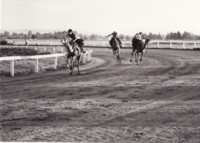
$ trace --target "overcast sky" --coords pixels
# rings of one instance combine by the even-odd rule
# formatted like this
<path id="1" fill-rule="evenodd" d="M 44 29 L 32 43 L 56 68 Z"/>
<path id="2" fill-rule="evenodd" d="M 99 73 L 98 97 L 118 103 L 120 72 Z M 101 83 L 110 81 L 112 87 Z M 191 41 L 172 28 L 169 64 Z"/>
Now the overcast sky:
<path id="1" fill-rule="evenodd" d="M 28 30 L 38 30 L 42 31 L 47 30 L 53 31 L 58 30 L 67 30 L 69 27 L 81 33 L 89 33 L 108 34 L 115 30 L 119 33 L 128 34 L 133 34 L 140 31 L 148 33 L 149 32 L 165 34 L 171 31 L 188 31 L 196 34 L 200 34 L 200 0 L 0 0 L 1 2 L 1 30 L 21 31 Z"/>

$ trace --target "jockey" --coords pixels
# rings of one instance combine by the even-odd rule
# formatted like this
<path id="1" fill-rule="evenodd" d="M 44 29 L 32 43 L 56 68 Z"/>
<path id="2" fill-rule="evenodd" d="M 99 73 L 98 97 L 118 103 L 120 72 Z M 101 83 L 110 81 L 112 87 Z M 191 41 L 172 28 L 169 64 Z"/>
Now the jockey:
<path id="1" fill-rule="evenodd" d="M 137 34 L 133 37 L 135 38 L 136 38 L 136 39 L 141 41 L 142 39 L 142 34 L 144 33 L 140 32 L 139 33 L 135 33 Z"/>
<path id="2" fill-rule="evenodd" d="M 121 47 L 122 47 L 122 42 L 121 41 L 117 36 L 117 32 L 114 31 L 114 32 L 107 36 L 113 35 L 111 36 L 113 36 L 109 42 L 109 44 L 110 44 L 112 48 Z"/>
<path id="3" fill-rule="evenodd" d="M 78 48 L 77 49 L 80 53 L 80 48 L 79 48 L 76 46 L 72 47 L 69 43 L 66 37 L 63 37 L 62 41 L 61 39 L 61 43 L 66 47 L 70 47 L 69 48 L 70 53 L 67 54 L 74 53 L 76 49 L 74 48 Z"/>
<path id="4" fill-rule="evenodd" d="M 81 52 L 85 53 L 85 50 L 83 49 L 84 41 L 85 40 L 76 38 L 75 34 L 73 33 L 72 29 L 69 29 L 68 31 L 68 35 L 72 40 L 70 42 L 71 44 L 76 43 L 79 47 L 81 50 Z"/>
<path id="5" fill-rule="evenodd" d="M 132 44 L 136 44 L 144 42 L 142 40 L 142 34 L 144 33 L 140 32 L 138 33 L 136 33 L 132 41 Z"/>

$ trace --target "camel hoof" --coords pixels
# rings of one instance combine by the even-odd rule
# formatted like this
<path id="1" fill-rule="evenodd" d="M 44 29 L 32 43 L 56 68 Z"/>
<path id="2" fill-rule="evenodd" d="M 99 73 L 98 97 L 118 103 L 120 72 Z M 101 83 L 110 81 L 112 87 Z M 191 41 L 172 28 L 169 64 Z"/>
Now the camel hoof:
<path id="1" fill-rule="evenodd" d="M 129 61 L 132 62 L 132 60 Z"/>
<path id="2" fill-rule="evenodd" d="M 72 72 L 70 72 L 70 75 L 72 75 Z"/>

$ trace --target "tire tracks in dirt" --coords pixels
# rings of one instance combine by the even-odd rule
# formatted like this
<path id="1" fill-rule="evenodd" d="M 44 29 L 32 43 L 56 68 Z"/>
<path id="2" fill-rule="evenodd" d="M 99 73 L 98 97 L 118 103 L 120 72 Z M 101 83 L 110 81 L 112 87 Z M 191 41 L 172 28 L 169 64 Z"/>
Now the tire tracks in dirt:
<path id="1" fill-rule="evenodd" d="M 5 89 L 0 92 L 4 96 L 6 100 L 16 99 L 21 97 L 29 100 L 30 96 L 24 97 L 20 94 L 27 94 L 30 92 L 35 92 L 31 95 L 31 99 L 37 97 L 37 100 L 42 99 L 48 99 L 49 97 L 45 97 L 40 92 L 38 96 L 37 93 L 42 91 L 45 86 L 44 92 L 49 93 L 56 95 L 59 91 L 59 90 L 54 92 L 51 86 L 46 85 L 44 84 L 52 83 L 53 86 L 55 83 L 64 84 L 69 82 L 73 82 L 70 88 L 78 88 L 79 86 L 72 87 L 75 83 L 80 81 L 86 84 L 85 87 L 90 87 L 92 82 L 101 80 L 103 84 L 106 80 L 109 84 L 102 86 L 93 86 L 101 91 L 101 93 L 105 90 L 105 94 L 96 95 L 95 97 L 101 95 L 101 98 L 107 98 L 107 94 L 112 91 L 114 87 L 113 83 L 117 84 L 117 82 L 121 83 L 122 79 L 127 82 L 129 76 L 131 80 L 137 78 L 138 80 L 142 79 L 147 80 L 152 80 L 147 77 L 153 77 L 152 81 L 153 80 L 163 76 L 163 78 L 157 81 L 147 83 L 145 87 L 138 90 L 146 92 L 154 91 L 148 94 L 150 95 L 147 99 L 151 99 L 152 96 L 156 96 L 153 101 L 138 107 L 113 118 L 96 123 L 91 122 L 90 124 L 86 124 L 86 126 L 91 127 L 119 126 L 114 122 L 120 122 L 122 118 L 126 118 L 128 116 L 134 117 L 134 114 L 139 113 L 145 111 L 151 112 L 151 110 L 158 109 L 165 106 L 172 106 L 180 101 L 189 100 L 193 100 L 198 97 L 199 87 L 196 85 L 185 84 L 185 85 L 178 84 L 173 87 L 173 85 L 169 86 L 170 80 L 172 83 L 181 79 L 179 78 L 189 78 L 188 83 L 194 77 L 197 81 L 200 67 L 197 57 L 199 55 L 193 56 L 195 55 L 188 56 L 188 60 L 183 58 L 187 55 L 187 51 L 185 54 L 179 54 L 169 51 L 164 52 L 162 50 L 158 50 L 147 53 L 149 54 L 148 58 L 145 58 L 142 64 L 137 66 L 133 63 L 124 62 L 120 65 L 115 63 L 116 62 L 113 56 L 110 56 L 110 53 L 100 53 L 95 54 L 95 57 L 105 60 L 104 64 L 93 67 L 83 70 L 83 74 L 79 76 L 66 76 L 65 70 L 58 71 L 50 73 L 43 73 L 35 75 L 31 75 L 24 78 L 18 77 L 11 79 L 0 81 L 0 85 Z M 130 83 L 130 87 L 122 85 L 123 89 L 124 93 L 122 96 L 128 93 L 134 92 L 136 90 L 132 90 L 135 84 L 131 85 Z M 125 61 L 129 61 L 128 52 L 124 50 L 123 56 Z M 155 95 L 155 90 L 162 91 L 162 93 Z M 19 97 L 15 96 L 16 91 L 20 93 Z M 33 87 L 32 91 L 28 89 L 31 85 Z M 67 100 L 61 97 L 60 96 L 60 100 Z M 147 138 L 141 138 L 141 142 L 142 141 Z M 60 121 L 54 121 L 56 127 L 56 123 Z M 84 123 L 80 123 L 80 125 L 84 126 Z M 89 84 L 85 81 L 91 81 Z M 143 87 L 144 83 L 139 86 Z M 116 98 L 116 95 L 112 97 L 112 98 Z M 168 90 L 168 87 L 173 88 Z M 85 93 L 85 90 L 80 91 Z M 86 98 L 90 96 L 89 95 L 84 97 Z M 69 122 L 69 127 L 72 122 Z M 63 91 L 63 88 L 59 89 Z M 9 122 L 13 122 L 10 119 Z M 173 126 L 169 126 L 170 129 Z M 179 53 L 183 53 L 178 51 L 177 51 Z M 115 135 L 111 133 L 110 135 Z M 122 90 L 122 88 L 118 89 Z M 56 99 L 57 97 L 53 97 Z M 12 88 L 9 90 L 7 89 Z"/>

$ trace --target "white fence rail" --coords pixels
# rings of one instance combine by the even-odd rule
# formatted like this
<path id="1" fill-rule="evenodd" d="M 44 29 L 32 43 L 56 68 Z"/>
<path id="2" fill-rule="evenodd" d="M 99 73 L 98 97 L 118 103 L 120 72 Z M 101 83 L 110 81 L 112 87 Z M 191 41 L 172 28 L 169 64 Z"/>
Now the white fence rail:
<path id="1" fill-rule="evenodd" d="M 14 56 L 4 57 L 0 57 L 0 62 L 3 61 L 10 61 L 10 75 L 13 76 L 14 76 L 14 72 L 15 70 L 14 71 L 15 67 L 14 69 L 15 61 L 18 60 L 33 60 L 37 61 L 35 63 L 35 71 L 36 73 L 39 72 L 39 59 L 54 58 L 54 69 L 57 69 L 58 57 L 61 57 L 66 56 L 66 53 L 58 53 L 56 54 L 41 55 L 29 56 Z M 82 64 L 83 63 L 87 63 L 85 62 L 90 61 L 92 60 L 91 56 L 92 52 L 92 50 L 88 50 L 88 51 L 85 52 L 87 53 L 84 53 L 81 59 Z"/>
<path id="2" fill-rule="evenodd" d="M 170 40 L 171 41 L 163 40 L 152 40 L 151 42 L 150 40 L 149 47 L 152 48 L 164 48 L 185 49 L 189 49 L 200 48 L 200 41 L 186 41 Z M 108 41 L 85 41 L 85 46 L 98 46 L 102 47 L 106 46 L 110 46 Z M 132 45 L 131 41 L 122 41 L 122 46 L 125 47 L 132 47 Z"/>
<path id="3" fill-rule="evenodd" d="M 151 40 L 149 44 L 149 47 L 152 48 L 164 48 L 185 49 L 189 49 L 200 48 L 200 41 L 187 40 Z M 38 49 L 42 50 L 46 52 L 56 53 L 59 52 L 61 53 L 65 51 L 63 46 L 60 44 L 60 40 L 39 40 L 35 41 L 34 40 L 30 41 L 31 46 L 23 46 L 23 44 L 21 43 L 16 42 L 16 44 L 21 44 L 21 46 L 16 45 L 10 46 L 0 46 L 3 47 L 11 47 L 22 48 L 20 47 L 27 48 L 34 48 L 35 50 Z M 91 41 L 87 40 L 83 43 L 85 43 L 85 46 L 100 47 L 106 47 L 110 46 L 108 40 L 101 40 Z M 122 41 L 123 47 L 132 47 L 132 45 L 131 40 L 129 41 Z M 47 46 L 48 45 L 50 46 Z"/>

